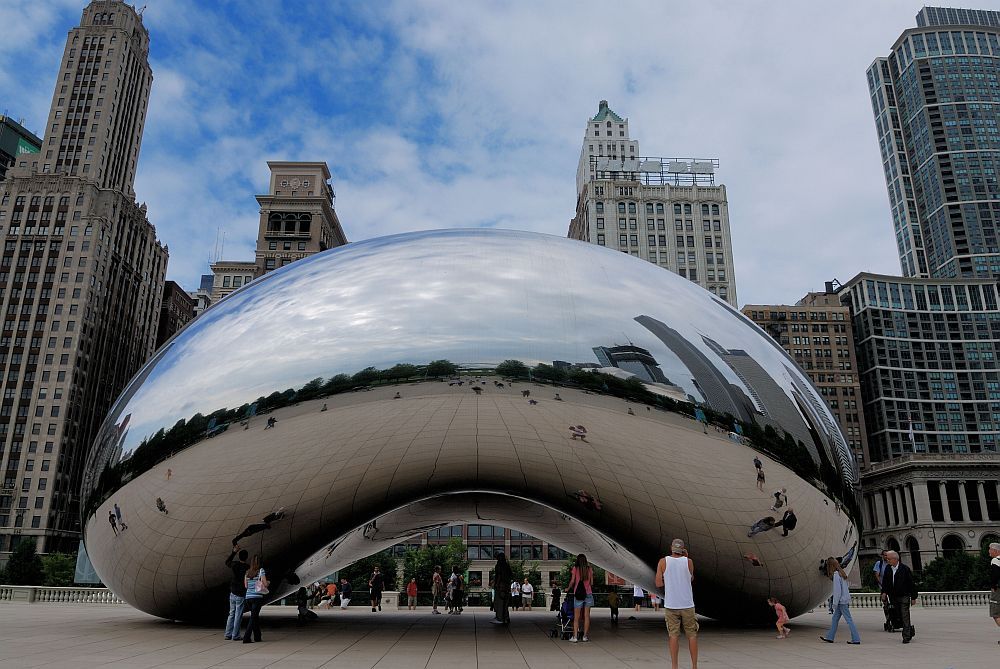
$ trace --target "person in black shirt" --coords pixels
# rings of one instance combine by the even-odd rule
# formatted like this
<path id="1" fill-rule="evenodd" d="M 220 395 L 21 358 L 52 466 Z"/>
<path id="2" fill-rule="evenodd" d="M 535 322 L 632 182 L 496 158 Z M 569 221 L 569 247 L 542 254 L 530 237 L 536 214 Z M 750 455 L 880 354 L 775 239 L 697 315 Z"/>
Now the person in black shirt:
<path id="1" fill-rule="evenodd" d="M 886 551 L 887 566 L 883 572 L 881 580 L 881 596 L 883 600 L 890 603 L 897 608 L 899 617 L 902 627 L 902 640 L 904 644 L 909 643 L 914 635 L 914 630 L 910 620 L 910 606 L 916 603 L 918 593 L 911 570 L 904 564 L 900 562 L 898 553 L 894 551 Z"/>
<path id="2" fill-rule="evenodd" d="M 382 611 L 380 602 L 382 593 L 384 586 L 384 578 L 380 571 L 379 567 L 375 566 L 371 577 L 369 581 L 370 595 L 370 599 L 372 608 L 372 612 L 376 612 L 376 606 L 378 611 Z"/>
<path id="3" fill-rule="evenodd" d="M 994 542 L 989 545 L 989 557 L 991 558 L 989 572 L 991 589 L 989 611 L 990 615 L 998 626 L 1000 626 L 1000 542 Z"/>
<path id="4" fill-rule="evenodd" d="M 352 585 L 345 577 L 340 578 L 341 583 L 340 588 L 341 609 L 345 611 L 348 607 L 352 596 Z"/>
<path id="5" fill-rule="evenodd" d="M 782 518 L 775 526 L 781 526 L 783 530 L 782 536 L 787 536 L 790 531 L 794 529 L 797 523 L 797 518 L 792 508 L 790 508 L 785 511 Z"/>
<path id="6" fill-rule="evenodd" d="M 231 553 L 225 561 L 226 566 L 231 569 L 233 575 L 230 584 L 229 610 L 224 639 L 229 640 L 241 640 L 240 631 L 246 591 L 244 583 L 244 576 L 249 568 L 247 561 L 248 552 L 235 545 Z"/>
<path id="7" fill-rule="evenodd" d="M 493 584 L 494 592 L 494 605 L 495 619 L 489 622 L 495 624 L 509 624 L 509 608 L 511 601 L 511 591 L 510 584 L 513 579 L 512 571 L 504 553 L 500 552 L 497 556 L 497 561 L 494 570 Z"/>

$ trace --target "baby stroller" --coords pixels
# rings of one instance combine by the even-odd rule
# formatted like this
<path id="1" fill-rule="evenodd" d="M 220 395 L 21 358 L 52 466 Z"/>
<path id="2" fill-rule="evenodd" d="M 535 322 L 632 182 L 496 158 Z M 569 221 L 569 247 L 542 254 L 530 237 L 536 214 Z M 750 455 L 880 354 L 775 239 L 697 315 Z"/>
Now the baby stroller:
<path id="1" fill-rule="evenodd" d="M 572 598 L 570 597 L 565 600 L 557 613 L 557 619 L 553 628 L 550 632 L 550 638 L 558 638 L 562 640 L 567 640 L 573 635 L 573 619 L 574 611 Z"/>

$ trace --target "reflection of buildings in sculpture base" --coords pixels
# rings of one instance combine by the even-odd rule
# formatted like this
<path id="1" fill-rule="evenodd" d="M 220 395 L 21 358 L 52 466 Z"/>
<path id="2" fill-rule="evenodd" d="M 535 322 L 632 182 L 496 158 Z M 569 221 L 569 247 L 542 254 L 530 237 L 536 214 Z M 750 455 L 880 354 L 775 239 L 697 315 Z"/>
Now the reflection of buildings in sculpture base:
<path id="1" fill-rule="evenodd" d="M 334 208 L 335 195 L 330 181 L 331 175 L 326 162 L 297 162 L 267 161 L 271 172 L 268 193 L 256 196 L 260 207 L 259 228 L 254 261 L 216 261 L 211 267 L 214 277 L 211 300 L 213 304 L 232 292 L 271 271 L 316 253 L 346 244 L 347 240 Z"/>
<path id="2" fill-rule="evenodd" d="M 1000 453 L 937 455 L 911 454 L 872 464 L 862 476 L 863 497 L 862 510 L 865 530 L 862 554 L 874 558 L 880 550 L 888 548 L 899 552 L 905 562 L 918 571 L 936 557 L 963 550 L 978 553 L 981 547 L 1000 540 L 1000 504 L 998 500 L 998 480 L 1000 476 Z"/>
<path id="3" fill-rule="evenodd" d="M 715 184 L 714 175 L 719 161 L 712 160 L 640 157 L 637 140 L 630 139 L 628 120 L 620 117 L 602 99 L 597 115 L 588 120 L 578 165 L 576 214 L 569 224 L 568 237 L 616 249 L 688 278 L 734 306 L 737 301 L 726 187 Z"/>
<path id="4" fill-rule="evenodd" d="M 418 549 L 425 546 L 447 544 L 453 537 L 461 538 L 466 546 L 470 563 L 468 568 L 470 592 L 489 592 L 491 573 L 496 563 L 496 554 L 501 551 L 511 560 L 523 560 L 526 567 L 536 564 L 541 576 L 540 592 L 550 592 L 550 582 L 556 581 L 568 557 L 567 552 L 530 535 L 519 531 L 491 525 L 455 525 L 424 533 L 408 542 L 393 547 L 394 555 L 401 558 L 408 548 Z"/>

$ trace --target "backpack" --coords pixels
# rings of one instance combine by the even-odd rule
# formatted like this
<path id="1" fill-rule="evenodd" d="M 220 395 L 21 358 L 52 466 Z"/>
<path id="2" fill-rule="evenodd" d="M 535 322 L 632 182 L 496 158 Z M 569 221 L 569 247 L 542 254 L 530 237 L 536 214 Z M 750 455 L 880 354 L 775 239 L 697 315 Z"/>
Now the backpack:
<path id="1" fill-rule="evenodd" d="M 577 601 L 581 601 L 585 600 L 587 595 L 584 580 L 585 576 L 579 568 L 577 568 L 578 578 L 578 582 L 574 590 L 574 597 Z"/>

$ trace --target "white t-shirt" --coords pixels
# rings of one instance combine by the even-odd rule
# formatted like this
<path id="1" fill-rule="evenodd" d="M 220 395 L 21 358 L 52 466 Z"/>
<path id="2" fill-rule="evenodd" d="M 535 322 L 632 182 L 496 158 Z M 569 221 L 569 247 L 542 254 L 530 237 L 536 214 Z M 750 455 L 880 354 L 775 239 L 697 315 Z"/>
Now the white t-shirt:
<path id="1" fill-rule="evenodd" d="M 533 595 L 533 586 L 529 583 L 521 585 L 521 591 L 525 596 L 529 596 Z"/>
<path id="2" fill-rule="evenodd" d="M 520 586 L 516 582 L 512 582 L 510 589 L 512 596 L 519 596 L 521 592 Z"/>
<path id="3" fill-rule="evenodd" d="M 637 598 L 641 598 L 644 597 L 644 593 L 642 588 L 638 585 L 634 585 L 633 588 L 633 596 Z"/>

